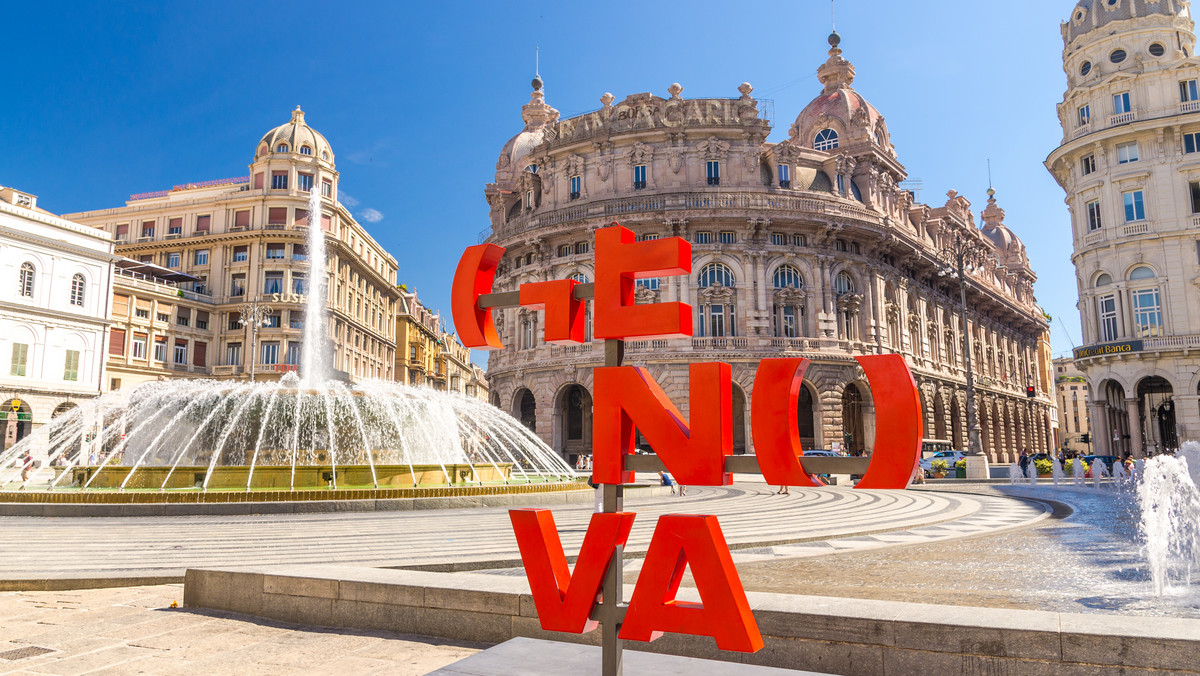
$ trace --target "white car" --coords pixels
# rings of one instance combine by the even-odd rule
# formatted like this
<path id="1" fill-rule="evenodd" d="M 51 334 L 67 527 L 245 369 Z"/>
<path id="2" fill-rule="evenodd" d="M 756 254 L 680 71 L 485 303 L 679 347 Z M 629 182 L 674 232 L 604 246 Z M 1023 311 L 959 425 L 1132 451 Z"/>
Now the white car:
<path id="1" fill-rule="evenodd" d="M 932 463 L 936 460 L 944 460 L 947 464 L 947 471 L 953 471 L 957 461 L 965 458 L 965 453 L 958 451 L 941 451 L 919 461 L 919 465 L 926 474 L 932 473 Z"/>

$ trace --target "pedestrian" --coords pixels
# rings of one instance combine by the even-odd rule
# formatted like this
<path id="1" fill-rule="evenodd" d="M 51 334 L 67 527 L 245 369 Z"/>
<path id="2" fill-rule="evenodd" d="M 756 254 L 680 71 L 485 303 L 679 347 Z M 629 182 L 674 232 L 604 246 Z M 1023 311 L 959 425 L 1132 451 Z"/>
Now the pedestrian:
<path id="1" fill-rule="evenodd" d="M 26 450 L 22 459 L 23 464 L 22 471 L 22 481 L 28 481 L 31 470 L 32 471 L 34 462 L 31 453 L 27 450 Z"/>
<path id="2" fill-rule="evenodd" d="M 679 489 L 678 494 L 681 497 L 685 495 L 686 495 L 686 486 L 682 484 L 678 484 Z"/>
<path id="3" fill-rule="evenodd" d="M 785 485 L 781 485 L 779 489 L 776 494 L 779 495 L 790 495 L 789 486 Z"/>
<path id="4" fill-rule="evenodd" d="M 659 471 L 658 473 L 660 480 L 660 484 L 663 486 L 669 487 L 671 494 L 675 494 L 674 483 L 673 479 L 669 474 L 664 471 Z"/>
<path id="5" fill-rule="evenodd" d="M 1023 474 L 1027 475 L 1028 471 L 1029 459 L 1028 449 L 1022 449 L 1019 458 L 1019 465 L 1021 470 Z"/>
<path id="6" fill-rule="evenodd" d="M 924 470 L 918 465 L 915 469 L 912 479 L 912 483 L 917 484 L 926 484 Z"/>

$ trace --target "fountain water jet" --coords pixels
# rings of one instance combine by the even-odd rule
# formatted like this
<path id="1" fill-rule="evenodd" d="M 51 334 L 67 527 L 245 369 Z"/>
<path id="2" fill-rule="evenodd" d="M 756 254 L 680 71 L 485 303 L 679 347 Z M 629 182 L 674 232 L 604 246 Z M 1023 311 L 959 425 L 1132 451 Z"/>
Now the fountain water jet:
<path id="1" fill-rule="evenodd" d="M 1141 480 L 1138 485 L 1137 495 L 1141 510 L 1140 530 L 1145 541 L 1144 548 L 1155 592 L 1160 596 L 1170 590 L 1190 585 L 1193 574 L 1200 574 L 1200 463 L 1200 443 L 1190 441 L 1183 444 L 1175 457 L 1162 455 L 1151 458 L 1140 467 Z"/>

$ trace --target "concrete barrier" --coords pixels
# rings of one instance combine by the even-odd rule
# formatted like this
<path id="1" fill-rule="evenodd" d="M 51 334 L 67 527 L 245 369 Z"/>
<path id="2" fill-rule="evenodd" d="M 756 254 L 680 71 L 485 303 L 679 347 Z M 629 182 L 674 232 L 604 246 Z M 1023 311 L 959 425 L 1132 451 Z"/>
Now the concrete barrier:
<path id="1" fill-rule="evenodd" d="M 639 650 L 855 676 L 885 674 L 1090 674 L 1200 674 L 1200 620 L 1154 617 L 1135 617 L 932 605 L 857 599 L 752 593 L 748 597 L 766 644 L 761 652 L 746 655 L 719 651 L 708 637 L 669 635 L 649 644 L 631 644 Z M 240 613 L 305 625 L 385 630 L 458 640 L 499 643 L 516 636 L 598 645 L 599 631 L 584 635 L 543 632 L 540 627 L 525 578 L 509 576 L 307 565 L 188 570 L 185 577 L 185 606 Z M 693 590 L 681 590 L 680 599 L 698 600 Z"/>

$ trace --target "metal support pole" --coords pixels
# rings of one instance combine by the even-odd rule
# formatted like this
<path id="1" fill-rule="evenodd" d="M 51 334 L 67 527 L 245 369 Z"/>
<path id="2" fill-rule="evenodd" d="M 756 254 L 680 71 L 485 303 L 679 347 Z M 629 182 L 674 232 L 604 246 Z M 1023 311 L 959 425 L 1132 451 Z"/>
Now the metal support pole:
<path id="1" fill-rule="evenodd" d="M 599 614 L 602 637 L 602 676 L 620 676 L 623 672 L 622 656 L 623 648 L 622 642 L 618 635 L 621 626 L 623 595 L 623 546 L 616 545 L 602 586 L 602 602 L 599 609 Z M 613 513 L 623 511 L 623 485 L 602 484 L 602 512 Z M 605 341 L 605 367 L 622 366 L 624 353 L 624 340 L 610 339 Z"/>

